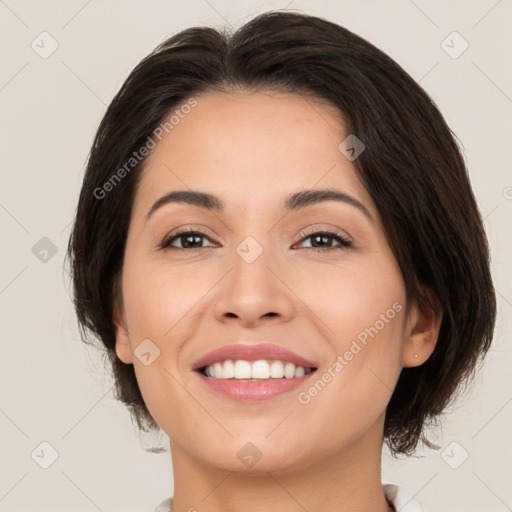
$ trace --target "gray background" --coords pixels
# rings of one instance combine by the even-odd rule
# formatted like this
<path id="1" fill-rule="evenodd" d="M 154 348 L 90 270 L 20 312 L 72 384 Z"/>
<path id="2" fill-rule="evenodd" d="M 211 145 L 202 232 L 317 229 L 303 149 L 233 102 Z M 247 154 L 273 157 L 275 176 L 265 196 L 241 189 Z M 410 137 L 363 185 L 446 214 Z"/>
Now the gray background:
<path id="1" fill-rule="evenodd" d="M 479 376 L 464 398 L 448 411 L 442 427 L 430 435 L 442 448 L 418 453 L 424 457 L 395 461 L 384 455 L 383 480 L 407 487 L 430 512 L 512 511 L 510 433 L 512 406 L 510 341 L 512 304 L 511 254 L 512 178 L 509 161 L 512 126 L 511 0 L 454 1 L 399 0 L 387 1 L 282 1 L 189 0 L 185 2 L 159 1 L 30 1 L 0 0 L 1 67 L 0 84 L 2 185 L 0 189 L 0 222 L 2 229 L 2 259 L 0 285 L 2 328 L 0 427 L 0 511 L 150 511 L 173 490 L 170 453 L 152 454 L 141 449 L 160 443 L 167 447 L 168 437 L 138 437 L 127 412 L 112 397 L 112 380 L 104 369 L 101 355 L 80 343 L 63 259 L 90 144 L 104 110 L 132 68 L 156 45 L 175 32 L 193 25 L 238 26 L 263 10 L 289 8 L 325 17 L 363 36 L 390 55 L 416 79 L 433 98 L 464 145 L 472 181 L 491 244 L 499 314 L 493 347 Z"/>

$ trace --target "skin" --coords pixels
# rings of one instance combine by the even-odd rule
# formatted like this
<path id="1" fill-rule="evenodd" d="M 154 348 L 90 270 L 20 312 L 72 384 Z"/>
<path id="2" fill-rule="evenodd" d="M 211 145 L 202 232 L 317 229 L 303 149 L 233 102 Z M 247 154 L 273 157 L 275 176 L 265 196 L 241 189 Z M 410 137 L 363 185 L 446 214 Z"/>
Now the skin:
<path id="1" fill-rule="evenodd" d="M 211 93 L 196 97 L 198 104 L 151 151 L 134 201 L 114 318 L 117 334 L 116 353 L 123 362 L 133 364 L 141 391 L 150 412 L 169 437 L 174 471 L 174 511 L 201 510 L 229 512 L 234 511 L 389 511 L 381 485 L 381 454 L 385 409 L 403 367 L 425 363 L 436 345 L 442 313 L 420 310 L 413 304 L 408 304 L 402 275 L 388 243 L 375 204 L 356 175 L 354 165 L 337 148 L 347 135 L 335 107 L 296 95 L 271 92 L 229 94 Z M 348 349 L 361 331 L 372 325 L 397 302 L 403 307 L 307 405 L 298 401 L 299 390 L 259 403 L 243 404 L 217 394 L 202 383 L 191 367 L 199 357 L 226 344 L 268 342 L 283 346 L 317 363 L 319 377 Z M 348 193 L 366 206 L 374 221 L 349 204 L 329 200 L 284 214 L 284 197 L 299 190 L 331 188 Z M 214 194 L 226 204 L 221 214 L 183 203 L 166 204 L 144 219 L 154 202 L 169 191 L 190 189 Z M 174 239 L 175 249 L 159 250 L 157 245 L 178 229 L 199 229 L 207 234 L 194 245 L 200 249 L 181 249 L 188 239 Z M 345 249 L 336 238 L 329 239 L 325 250 L 312 249 L 313 239 L 309 235 L 334 228 L 354 244 Z M 235 249 L 249 235 L 264 249 L 261 255 L 249 265 Z M 161 352 L 151 364 L 145 366 L 133 352 L 144 339 L 149 339 Z M 250 441 L 262 455 L 252 468 L 242 464 L 236 453 Z"/>

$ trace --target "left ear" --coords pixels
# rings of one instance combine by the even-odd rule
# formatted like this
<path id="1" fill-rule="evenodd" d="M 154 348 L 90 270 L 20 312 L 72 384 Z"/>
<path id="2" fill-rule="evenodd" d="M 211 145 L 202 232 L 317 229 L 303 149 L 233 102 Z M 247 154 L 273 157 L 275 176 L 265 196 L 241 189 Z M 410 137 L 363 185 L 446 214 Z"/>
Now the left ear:
<path id="1" fill-rule="evenodd" d="M 402 367 L 417 367 L 424 363 L 430 356 L 434 350 L 438 339 L 443 313 L 436 296 L 430 289 L 423 288 L 421 292 L 430 299 L 430 303 L 436 305 L 431 307 L 427 305 L 422 310 L 417 304 L 413 304 L 410 309 L 406 324 L 406 330 L 404 334 L 404 342 L 402 352 Z"/>

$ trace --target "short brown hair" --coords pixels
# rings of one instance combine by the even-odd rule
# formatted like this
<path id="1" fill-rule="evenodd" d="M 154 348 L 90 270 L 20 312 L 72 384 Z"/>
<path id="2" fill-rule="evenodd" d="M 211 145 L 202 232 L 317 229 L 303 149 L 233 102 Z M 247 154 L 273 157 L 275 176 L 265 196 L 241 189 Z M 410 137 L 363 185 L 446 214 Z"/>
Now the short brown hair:
<path id="1" fill-rule="evenodd" d="M 253 19 L 232 34 L 207 27 L 194 27 L 180 32 L 166 40 L 136 66 L 110 104 L 100 124 L 89 157 L 68 249 L 76 310 L 83 341 L 89 330 L 106 347 L 115 380 L 117 398 L 127 405 L 140 428 L 147 431 L 159 428 L 147 409 L 138 385 L 133 366 L 120 361 L 115 352 L 115 330 L 113 322 L 113 303 L 122 265 L 133 200 L 145 158 L 120 180 L 104 201 L 95 193 L 143 144 L 171 110 L 193 95 L 214 91 L 222 92 L 271 90 L 315 97 L 336 106 L 346 122 L 347 133 L 355 134 L 365 144 L 365 150 L 354 162 L 358 176 L 377 206 L 388 240 L 402 272 L 408 300 L 426 308 L 430 299 L 421 293 L 421 285 L 431 289 L 444 313 L 436 349 L 422 366 L 403 369 L 386 411 L 384 436 L 393 454 L 413 452 L 427 423 L 439 416 L 468 379 L 491 344 L 496 314 L 496 299 L 490 272 L 488 244 L 463 157 L 454 136 L 432 99 L 395 61 L 367 41 L 336 24 L 318 17 L 286 11 L 271 11 Z"/>

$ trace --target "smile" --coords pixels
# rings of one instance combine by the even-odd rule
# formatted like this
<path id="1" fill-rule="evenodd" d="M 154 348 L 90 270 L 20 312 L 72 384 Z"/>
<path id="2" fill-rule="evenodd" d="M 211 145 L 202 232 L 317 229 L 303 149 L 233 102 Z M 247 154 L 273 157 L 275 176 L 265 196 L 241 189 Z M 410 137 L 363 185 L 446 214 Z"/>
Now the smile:
<path id="1" fill-rule="evenodd" d="M 286 348 L 270 343 L 248 344 L 235 343 L 214 350 L 201 357 L 192 364 L 193 372 L 214 395 L 237 401 L 252 402 L 271 399 L 290 392 L 303 385 L 317 369 L 318 364 Z"/>
<path id="2" fill-rule="evenodd" d="M 259 381 L 273 379 L 288 379 L 299 378 L 312 372 L 315 368 L 299 366 L 291 362 L 276 360 L 267 360 L 261 359 L 256 361 L 238 360 L 228 360 L 216 362 L 201 369 L 201 371 L 205 376 L 218 379 L 230 379 Z"/>

